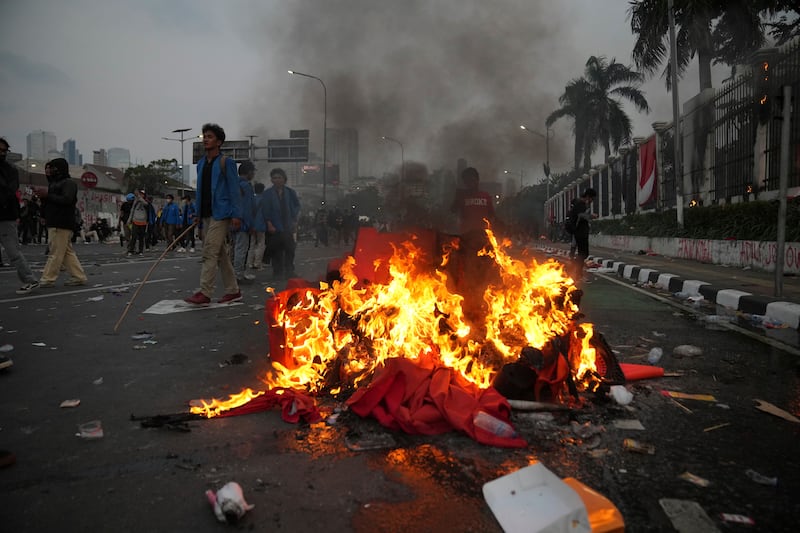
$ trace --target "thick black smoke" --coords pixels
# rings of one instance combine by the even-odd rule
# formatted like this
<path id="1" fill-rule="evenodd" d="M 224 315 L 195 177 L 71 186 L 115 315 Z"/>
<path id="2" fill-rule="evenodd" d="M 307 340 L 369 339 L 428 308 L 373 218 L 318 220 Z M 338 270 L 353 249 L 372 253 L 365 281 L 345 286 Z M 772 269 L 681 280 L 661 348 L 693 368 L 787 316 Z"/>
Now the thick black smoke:
<path id="1" fill-rule="evenodd" d="M 294 0 L 281 7 L 259 8 L 249 19 L 246 39 L 264 55 L 264 87 L 254 87 L 255 98 L 244 111 L 251 131 L 267 137 L 285 136 L 290 128 L 311 128 L 312 148 L 321 131 L 322 89 L 318 81 L 286 74 L 288 68 L 322 77 L 327 87 L 328 128 L 356 127 L 360 135 L 362 171 L 380 173 L 381 166 L 396 168 L 396 146 L 378 141 L 383 134 L 403 141 L 407 160 L 423 161 L 430 169 L 455 167 L 456 158 L 463 157 L 491 180 L 507 167 L 525 168 L 544 160 L 544 141 L 519 129 L 520 122 L 544 131 L 544 119 L 557 105 L 557 98 L 571 74 L 559 66 L 559 28 L 566 23 L 548 1 L 408 0 L 393 2 L 378 0 Z M 286 77 L 284 91 L 276 90 L 281 77 Z M 551 160 L 555 159 L 557 147 L 551 145 Z"/>

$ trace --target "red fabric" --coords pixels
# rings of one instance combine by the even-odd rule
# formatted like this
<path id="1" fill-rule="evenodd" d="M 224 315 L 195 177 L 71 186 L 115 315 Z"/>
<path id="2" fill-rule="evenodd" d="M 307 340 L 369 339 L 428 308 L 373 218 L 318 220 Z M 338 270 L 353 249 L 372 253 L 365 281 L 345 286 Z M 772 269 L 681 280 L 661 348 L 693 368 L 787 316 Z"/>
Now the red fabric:
<path id="1" fill-rule="evenodd" d="M 360 227 L 353 247 L 353 256 L 356 262 L 353 272 L 359 283 L 367 282 L 381 284 L 388 284 L 390 280 L 388 264 L 394 252 L 393 246 L 400 248 L 406 242 L 411 242 L 422 251 L 422 257 L 416 258 L 415 265 L 424 265 L 426 262 L 433 266 L 437 255 L 437 235 L 435 231 L 419 228 L 403 232 L 378 232 L 374 227 Z M 329 267 L 333 266 L 330 262 Z"/>
<path id="2" fill-rule="evenodd" d="M 650 203 L 656 199 L 657 190 L 656 143 L 656 137 L 654 135 L 639 147 L 640 173 L 637 189 L 637 202 L 639 206 L 644 206 Z"/>
<path id="3" fill-rule="evenodd" d="M 546 387 L 550 387 L 550 398 L 554 400 L 558 398 L 563 388 L 564 383 L 569 374 L 569 365 L 564 357 L 558 356 L 553 363 L 539 371 L 535 385 L 535 396 L 538 402 L 545 399 L 542 395 L 542 390 Z"/>
<path id="4" fill-rule="evenodd" d="M 350 409 L 361 417 L 374 416 L 382 426 L 412 434 L 437 435 L 457 428 L 482 444 L 504 447 L 526 447 L 526 441 L 519 437 L 503 438 L 474 425 L 473 418 L 478 411 L 483 411 L 505 422 L 510 423 L 510 407 L 506 399 L 492 388 L 482 391 L 467 381 L 452 369 L 434 364 L 430 358 L 423 357 L 416 361 L 400 358 L 389 359 L 383 368 L 376 373 L 370 385 L 357 390 L 346 403 Z"/>
<path id="5" fill-rule="evenodd" d="M 281 408 L 281 415 L 283 420 L 290 423 L 296 423 L 302 420 L 309 423 L 318 422 L 322 417 L 313 398 L 297 390 L 286 388 L 274 388 L 267 391 L 262 395 L 239 407 L 220 413 L 219 417 L 225 417 L 236 416 L 269 410 L 278 404 Z"/>

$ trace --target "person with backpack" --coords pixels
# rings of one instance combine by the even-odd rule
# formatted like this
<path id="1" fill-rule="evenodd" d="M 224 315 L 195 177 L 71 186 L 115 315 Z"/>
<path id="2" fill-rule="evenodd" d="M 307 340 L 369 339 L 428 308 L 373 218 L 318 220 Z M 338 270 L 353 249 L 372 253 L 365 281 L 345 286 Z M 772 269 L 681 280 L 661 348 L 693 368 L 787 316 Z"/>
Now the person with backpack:
<path id="1" fill-rule="evenodd" d="M 584 264 L 589 254 L 590 219 L 596 218 L 596 214 L 591 214 L 590 207 L 597 194 L 593 188 L 586 188 L 580 198 L 573 199 L 570 210 L 565 221 L 565 230 L 572 235 L 574 240 L 576 251 L 573 261 L 574 268 L 573 277 L 574 281 L 582 281 Z"/>
<path id="2" fill-rule="evenodd" d="M 143 256 L 147 233 L 150 222 L 149 218 L 150 212 L 150 207 L 143 190 L 139 190 L 135 192 L 135 197 L 132 204 L 129 222 L 131 230 L 131 237 L 128 246 L 127 257 L 133 256 L 137 241 L 138 243 L 138 252 L 139 256 Z"/>
<path id="3" fill-rule="evenodd" d="M 118 216 L 119 223 L 118 224 L 120 242 L 120 246 L 124 247 L 126 242 L 130 242 L 131 236 L 131 231 L 129 221 L 132 206 L 135 197 L 133 193 L 128 193 L 126 196 L 126 200 L 120 206 Z"/>
<path id="4" fill-rule="evenodd" d="M 197 163 L 197 185 L 196 190 L 198 214 L 200 218 L 203 244 L 202 253 L 203 260 L 200 278 L 200 290 L 183 301 L 192 305 L 205 306 L 210 305 L 210 297 L 214 293 L 217 270 L 219 269 L 225 289 L 225 293 L 218 303 L 226 304 L 240 301 L 242 297 L 230 257 L 228 239 L 230 231 L 238 231 L 241 225 L 243 209 L 236 164 L 232 158 L 222 155 L 220 149 L 225 140 L 225 131 L 217 124 L 206 123 L 202 127 L 204 154 Z"/>

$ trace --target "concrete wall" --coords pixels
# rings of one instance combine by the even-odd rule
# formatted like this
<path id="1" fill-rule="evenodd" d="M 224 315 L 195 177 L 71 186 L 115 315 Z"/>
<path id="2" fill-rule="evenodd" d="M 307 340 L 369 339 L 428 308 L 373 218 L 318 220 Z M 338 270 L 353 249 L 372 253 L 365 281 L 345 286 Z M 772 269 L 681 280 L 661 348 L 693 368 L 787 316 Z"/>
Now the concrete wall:
<path id="1" fill-rule="evenodd" d="M 628 252 L 651 251 L 660 255 L 702 262 L 737 267 L 748 267 L 774 273 L 777 254 L 777 243 L 768 241 L 749 241 L 673 238 L 653 238 L 634 236 L 592 235 L 589 240 L 592 246 L 615 249 Z M 786 242 L 785 247 L 784 273 L 800 274 L 800 242 Z"/>

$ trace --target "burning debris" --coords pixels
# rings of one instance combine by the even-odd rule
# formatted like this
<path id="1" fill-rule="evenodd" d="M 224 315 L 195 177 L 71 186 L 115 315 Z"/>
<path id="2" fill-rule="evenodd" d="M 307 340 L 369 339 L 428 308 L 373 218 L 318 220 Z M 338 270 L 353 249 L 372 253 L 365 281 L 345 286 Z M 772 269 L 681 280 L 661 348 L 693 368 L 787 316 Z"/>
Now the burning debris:
<path id="1" fill-rule="evenodd" d="M 364 276 L 364 262 L 358 253 L 342 262 L 339 279 L 313 287 L 296 287 L 280 292 L 266 302 L 272 369 L 263 379 L 270 391 L 295 391 L 293 405 L 303 394 L 349 395 L 375 382 L 395 358 L 427 368 L 435 381 L 438 368 L 450 369 L 455 377 L 447 376 L 450 386 L 469 389 L 480 406 L 480 394 L 495 388 L 505 396 L 539 401 L 568 402 L 579 400 L 578 392 L 594 391 L 624 379 L 610 348 L 589 324 L 578 324 L 580 293 L 560 263 L 550 260 L 542 264 L 529 257 L 511 257 L 511 241 L 498 239 L 491 229 L 486 230 L 487 243 L 475 257 L 464 257 L 456 239 L 432 245 L 441 239 L 432 232 L 421 232 L 402 238 L 390 233 L 391 255 L 373 258 L 371 276 Z M 244 406 L 265 393 L 248 389 L 226 400 L 203 401 L 190 412 L 211 418 Z M 476 267 L 485 274 L 483 283 L 465 279 L 464 272 Z M 509 418 L 502 412 L 489 412 L 502 420 Z M 361 232 L 358 240 L 369 238 L 369 232 Z M 476 262 L 466 270 L 465 262 Z"/>

